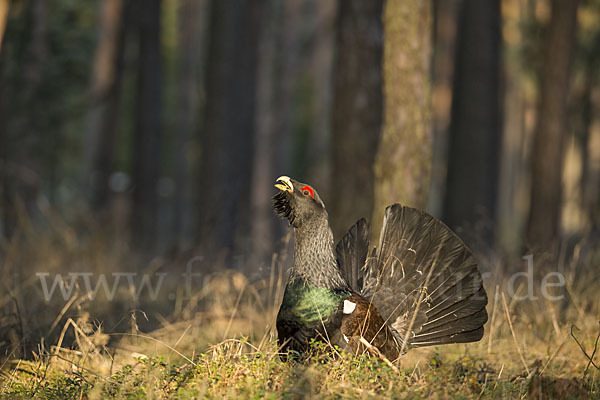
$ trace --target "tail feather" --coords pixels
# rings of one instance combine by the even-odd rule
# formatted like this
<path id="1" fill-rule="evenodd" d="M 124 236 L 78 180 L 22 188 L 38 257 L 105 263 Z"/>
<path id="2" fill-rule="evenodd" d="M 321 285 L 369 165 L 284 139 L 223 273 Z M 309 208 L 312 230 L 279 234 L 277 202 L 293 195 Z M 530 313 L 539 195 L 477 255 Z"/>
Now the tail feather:
<path id="1" fill-rule="evenodd" d="M 368 222 L 363 218 L 355 223 L 338 243 L 336 247 L 336 254 L 339 268 L 346 281 L 355 292 L 361 292 L 363 285 L 363 273 L 362 269 L 365 263 L 367 257 L 369 244 L 368 242 L 369 230 Z"/>
<path id="2" fill-rule="evenodd" d="M 377 250 L 367 260 L 364 270 L 362 295 L 373 302 L 390 326 L 398 332 L 400 339 L 408 338 L 410 346 L 422 346 L 449 343 L 459 343 L 479 340 L 483 332 L 483 326 L 487 320 L 487 299 L 475 258 L 467 247 L 448 227 L 425 212 L 396 204 L 387 208 Z"/>
<path id="3" fill-rule="evenodd" d="M 453 333 L 455 327 L 462 327 L 474 329 L 484 324 L 487 320 L 487 313 L 484 306 L 480 300 L 479 300 L 458 303 L 460 306 L 453 310 L 428 320 L 422 327 L 418 335 L 426 334 L 437 330 L 449 331 L 446 333 Z"/>
<path id="4" fill-rule="evenodd" d="M 483 289 L 482 282 L 480 276 L 469 275 L 463 279 L 447 287 L 442 291 L 433 296 L 430 296 L 431 309 L 428 312 L 433 313 L 441 308 L 450 306 L 452 304 L 461 302 L 468 298 L 469 298 L 476 294 Z M 480 297 L 485 299 L 485 290 Z"/>
<path id="5" fill-rule="evenodd" d="M 483 326 L 479 328 L 472 331 L 468 331 L 455 334 L 449 335 L 426 339 L 424 338 L 417 339 L 417 337 L 413 338 L 410 343 L 410 347 L 421 347 L 455 343 L 466 343 L 479 341 L 483 337 L 484 331 Z"/>
<path id="6" fill-rule="evenodd" d="M 428 311 L 428 320 L 427 325 L 432 324 L 445 319 L 447 317 L 461 318 L 475 313 L 486 307 L 487 303 L 487 298 L 482 287 L 477 293 L 464 301 L 456 302 L 449 305 L 451 300 L 446 301 L 437 304 Z"/>
<path id="7" fill-rule="evenodd" d="M 411 342 L 424 340 L 428 341 L 432 341 L 437 338 L 446 337 L 466 332 L 470 332 L 479 328 L 487 321 L 487 314 L 485 310 L 481 310 L 473 315 L 446 323 L 444 326 L 421 332 L 411 339 Z"/>

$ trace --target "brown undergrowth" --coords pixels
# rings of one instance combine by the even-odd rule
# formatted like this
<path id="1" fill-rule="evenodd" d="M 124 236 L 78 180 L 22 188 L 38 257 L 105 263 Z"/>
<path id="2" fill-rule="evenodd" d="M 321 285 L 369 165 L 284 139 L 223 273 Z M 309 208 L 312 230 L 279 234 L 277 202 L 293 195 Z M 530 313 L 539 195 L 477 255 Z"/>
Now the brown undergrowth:
<path id="1" fill-rule="evenodd" d="M 285 267 L 290 261 L 276 254 L 264 274 L 252 279 L 234 270 L 198 269 L 202 274 L 189 289 L 179 277 L 186 271 L 186 263 L 154 259 L 137 268 L 142 262 L 128 255 L 129 249 L 92 237 L 82 237 L 65 227 L 46 234 L 25 230 L 19 240 L 2 245 L 3 269 L 10 278 L 4 282 L 0 298 L 1 321 L 0 344 L 4 350 L 0 379 L 0 396 L 8 398 L 196 398 L 203 397 L 250 398 L 311 397 L 340 398 L 524 398 L 600 398 L 600 358 L 597 340 L 600 329 L 599 275 L 592 270 L 599 257 L 593 253 L 566 262 L 558 269 L 564 273 L 566 283 L 561 301 L 548 300 L 535 289 L 536 300 L 517 300 L 507 291 L 508 279 L 498 265 L 494 280 L 485 281 L 489 299 L 488 312 L 490 316 L 484 338 L 478 343 L 409 350 L 396 369 L 375 357 L 342 354 L 340 358 L 319 351 L 304 363 L 282 362 L 278 354 L 274 324 L 285 281 Z M 163 285 L 154 300 L 147 293 L 134 300 L 129 285 L 119 285 L 111 301 L 101 293 L 92 299 L 85 286 L 77 282 L 67 299 L 57 295 L 45 302 L 38 272 L 53 274 L 73 271 L 109 274 L 132 270 L 150 274 L 167 273 Z M 516 295 L 525 295 L 527 283 L 522 281 L 516 288 Z"/>

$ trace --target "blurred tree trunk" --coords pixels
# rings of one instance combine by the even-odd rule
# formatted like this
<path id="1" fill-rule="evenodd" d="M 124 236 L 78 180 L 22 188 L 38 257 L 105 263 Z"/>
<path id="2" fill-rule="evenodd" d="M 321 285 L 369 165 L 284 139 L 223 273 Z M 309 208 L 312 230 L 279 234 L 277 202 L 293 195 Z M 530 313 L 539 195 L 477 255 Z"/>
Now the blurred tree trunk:
<path id="1" fill-rule="evenodd" d="M 251 216 L 252 264 L 265 264 L 271 261 L 271 256 L 275 250 L 277 231 L 271 208 L 272 189 L 275 178 L 285 173 L 285 160 L 288 152 L 284 145 L 287 134 L 279 130 L 281 126 L 280 120 L 282 116 L 282 83 L 284 55 L 281 37 L 290 29 L 289 21 L 286 21 L 286 31 L 283 30 L 283 14 L 284 4 L 277 0 L 266 0 L 265 5 L 265 21 L 269 21 L 263 26 L 259 48 L 256 121 L 256 130 L 254 141 L 253 172 L 251 190 Z"/>
<path id="2" fill-rule="evenodd" d="M 473 239 L 484 240 L 480 245 L 492 245 L 498 182 L 498 168 L 501 130 L 499 81 L 500 79 L 500 0 L 464 0 L 460 13 L 454 82 L 448 158 L 448 169 L 444 213 L 445 222 L 452 228 L 468 228 L 467 243 L 477 245 Z M 483 221 L 488 221 L 492 224 L 480 226 Z"/>
<path id="3" fill-rule="evenodd" d="M 273 23 L 267 24 L 261 40 L 261 58 L 259 76 L 257 131 L 255 141 L 254 172 L 252 188 L 252 254 L 262 261 L 269 260 L 284 231 L 284 223 L 272 217 L 271 202 L 273 179 L 280 175 L 285 174 L 307 181 L 318 187 L 321 197 L 327 199 L 329 176 L 329 138 L 331 91 L 329 83 L 331 79 L 334 41 L 334 22 L 337 2 L 333 0 L 299 0 L 283 2 L 271 0 L 269 8 L 273 16 L 264 19 Z"/>
<path id="4" fill-rule="evenodd" d="M 569 91 L 573 50 L 575 46 L 575 37 L 578 0 L 565 1 L 553 0 L 551 20 L 547 29 L 540 84 L 537 123 L 533 141 L 532 154 L 530 207 L 526 237 L 527 245 L 532 250 L 555 251 L 559 232 L 561 200 L 562 195 L 561 184 L 565 133 L 567 129 L 567 102 Z"/>
<path id="5" fill-rule="evenodd" d="M 501 71 L 501 95 L 502 125 L 498 179 L 498 192 L 495 216 L 496 224 L 494 241 L 495 247 L 507 255 L 517 256 L 522 250 L 524 227 L 526 216 L 523 215 L 523 200 L 527 201 L 529 189 L 528 175 L 529 171 L 525 149 L 531 135 L 531 131 L 526 123 L 526 117 L 529 113 L 531 101 L 523 85 L 523 79 L 526 75 L 531 63 L 525 60 L 526 57 L 532 58 L 532 52 L 524 50 L 530 36 L 524 27 L 531 25 L 534 17 L 529 3 L 518 0 L 506 0 L 502 5 L 502 30 L 512 34 L 503 37 Z M 515 268 L 521 268 L 521 264 L 515 264 Z"/>
<path id="6" fill-rule="evenodd" d="M 83 181 L 89 204 L 92 210 L 98 211 L 107 209 L 110 196 L 109 179 L 114 166 L 115 143 L 120 115 L 119 110 L 121 95 L 122 72 L 124 65 L 124 54 L 127 26 L 126 10 L 131 2 L 127 0 L 104 0 L 101 7 L 101 15 L 98 42 L 95 53 L 90 93 L 91 97 L 91 103 L 86 122 L 86 130 L 84 144 L 84 174 Z"/>
<path id="7" fill-rule="evenodd" d="M 434 215 L 440 218 L 443 212 L 443 205 L 447 173 L 447 154 L 448 140 L 451 117 L 452 91 L 455 63 L 458 17 L 462 0 L 433 0 L 434 11 L 433 36 L 432 95 L 433 156 L 432 161 L 431 183 L 427 209 Z"/>
<path id="8" fill-rule="evenodd" d="M 27 50 L 14 53 L 22 56 L 20 60 L 21 69 L 16 73 L 19 86 L 18 96 L 8 99 L 0 95 L 0 186 L 3 236 L 7 239 L 17 240 L 23 225 L 28 225 L 39 211 L 38 206 L 41 190 L 39 144 L 42 133 L 30 113 L 8 114 L 9 100 L 17 108 L 28 109 L 39 93 L 48 56 L 48 30 L 49 6 L 45 0 L 32 0 L 27 10 L 28 28 L 27 35 L 20 44 Z M 6 286 L 9 290 L 8 297 L 10 301 L 4 309 L 0 311 L 0 348 L 3 352 L 7 350 L 12 358 L 24 357 L 31 343 L 29 305 L 20 290 L 25 282 L 22 269 L 5 257 L 0 264 L 2 276 L 6 277 Z M 0 74 L 6 67 L 6 52 L 0 52 Z M 0 84 L 0 93 L 4 94 L 7 87 L 13 83 L 1 79 Z"/>
<path id="9" fill-rule="evenodd" d="M 307 135 L 305 166 L 303 170 L 306 182 L 310 182 L 318 188 L 320 196 L 327 201 L 331 198 L 332 192 L 336 190 L 331 184 L 331 121 L 333 90 L 333 70 L 336 35 L 337 0 L 304 0 L 303 22 L 305 37 L 300 39 L 301 46 L 305 48 L 304 64 L 299 67 L 301 79 L 308 83 L 305 89 L 300 87 L 299 97 L 304 97 L 308 100 L 304 106 L 305 111 L 304 120 L 298 120 L 300 125 L 304 124 Z M 306 88 L 309 96 L 301 94 Z M 311 45 L 302 46 L 303 41 Z"/>
<path id="10" fill-rule="evenodd" d="M 7 21 L 9 12 L 10 4 L 9 0 L 0 0 L 0 52 L 1 54 L 3 39 L 4 35 Z"/>
<path id="11" fill-rule="evenodd" d="M 160 18 L 161 0 L 137 0 L 137 12 L 139 20 L 139 48 L 136 114 L 133 156 L 133 186 L 132 225 L 133 242 L 142 249 L 152 249 L 155 239 L 157 224 L 158 199 L 157 194 L 157 184 L 159 175 L 162 107 L 161 100 L 161 85 Z"/>
<path id="12" fill-rule="evenodd" d="M 201 58 L 202 50 L 198 48 L 205 34 L 202 21 L 209 21 L 206 15 L 208 0 L 183 0 L 179 12 L 180 24 L 178 36 L 179 59 L 177 89 L 177 130 L 175 134 L 174 175 L 175 184 L 174 201 L 174 208 L 173 245 L 179 249 L 189 246 L 193 229 L 193 220 L 190 216 L 195 215 L 192 205 L 192 194 L 190 184 L 193 180 L 192 168 L 194 161 L 194 153 L 198 150 L 194 137 L 197 130 L 197 125 L 199 110 L 199 75 L 201 67 Z"/>
<path id="13" fill-rule="evenodd" d="M 595 233 L 600 232 L 600 132 L 594 131 L 595 116 L 594 112 L 596 105 L 594 98 L 594 91 L 598 89 L 599 76 L 597 72 L 600 68 L 600 28 L 595 33 L 590 45 L 583 60 L 584 66 L 583 88 L 577 109 L 581 110 L 578 120 L 577 138 L 579 139 L 579 146 L 581 150 L 581 165 L 580 194 L 581 208 L 587 220 L 585 227 Z"/>
<path id="14" fill-rule="evenodd" d="M 337 45 L 334 72 L 334 82 L 332 128 L 332 178 L 331 203 L 328 207 L 334 236 L 339 238 L 358 218 L 371 216 L 373 209 L 373 195 L 374 185 L 373 166 L 382 124 L 382 77 L 383 29 L 382 22 L 383 0 L 338 0 L 337 38 Z"/>
<path id="15" fill-rule="evenodd" d="M 250 185 L 251 181 L 256 91 L 259 27 L 261 23 L 263 0 L 239 1 L 228 2 L 213 0 L 211 4 L 210 32 L 205 80 L 206 98 L 204 117 L 199 204 L 199 222 L 201 244 L 204 249 L 233 251 L 236 244 L 236 233 L 241 237 L 248 234 L 249 222 Z"/>
<path id="16" fill-rule="evenodd" d="M 5 103 L 0 111 L 0 120 L 1 140 L 0 149 L 3 157 L 2 178 L 3 205 L 2 203 L 4 236 L 9 238 L 19 230 L 20 218 L 31 217 L 37 213 L 37 204 L 40 194 L 41 186 L 39 172 L 39 163 L 41 157 L 37 156 L 41 135 L 34 119 L 26 117 L 27 113 L 23 113 L 13 116 L 5 115 L 8 104 Z M 44 73 L 44 69 L 48 56 L 48 45 L 47 40 L 49 11 L 47 2 L 43 0 L 32 0 L 29 8 L 30 28 L 29 37 L 26 41 L 27 49 L 23 58 L 22 72 L 18 76 L 21 87 L 18 97 L 9 100 L 25 110 L 33 102 L 39 91 Z M 9 84 L 3 81 L 2 85 Z"/>
<path id="17" fill-rule="evenodd" d="M 587 221 L 584 222 L 584 229 L 593 231 L 598 223 L 596 213 L 596 206 L 598 199 L 598 188 L 593 169 L 591 168 L 592 143 L 593 103 L 592 94 L 594 87 L 593 80 L 595 76 L 596 70 L 591 71 L 586 67 L 582 92 L 579 101 L 580 116 L 578 121 L 579 125 L 575 132 L 579 147 L 581 151 L 581 174 L 579 182 L 580 207 Z"/>
<path id="18" fill-rule="evenodd" d="M 430 180 L 432 145 L 430 120 L 431 114 L 429 77 L 431 49 L 431 5 L 430 1 L 408 0 L 406 1 L 386 1 L 384 9 L 384 54 L 383 61 L 384 123 L 375 163 L 375 189 L 374 212 L 372 220 L 372 235 L 377 237 L 385 208 L 389 204 L 397 202 L 408 206 L 422 208 L 426 206 Z"/>

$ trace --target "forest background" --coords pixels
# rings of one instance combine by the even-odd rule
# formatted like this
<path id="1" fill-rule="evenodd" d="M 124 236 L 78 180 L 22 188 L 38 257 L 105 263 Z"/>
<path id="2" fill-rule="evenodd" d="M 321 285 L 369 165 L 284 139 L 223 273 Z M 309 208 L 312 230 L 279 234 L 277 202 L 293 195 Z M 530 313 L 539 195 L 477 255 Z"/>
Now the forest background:
<path id="1" fill-rule="evenodd" d="M 216 0 L 0 0 L 0 348 L 7 359 L 30 358 L 45 346 L 78 342 L 77 330 L 57 327 L 90 324 L 85 334 L 151 331 L 184 321 L 197 321 L 198 351 L 222 336 L 202 330 L 209 321 L 222 320 L 230 335 L 257 335 L 264 318 L 244 327 L 235 312 L 253 287 L 271 322 L 291 255 L 288 225 L 272 215 L 273 182 L 283 174 L 315 186 L 325 203 L 336 240 L 361 216 L 370 219 L 375 244 L 386 204 L 398 203 L 427 210 L 455 230 L 479 257 L 493 307 L 511 274 L 527 269 L 527 256 L 532 255 L 536 291 L 545 273 L 558 271 L 567 278 L 564 301 L 550 304 L 551 332 L 561 332 L 573 322 L 568 310 L 591 317 L 586 334 L 594 336 L 597 303 L 589 296 L 599 285 L 600 185 L 600 1 L 594 0 L 285 0 L 222 1 Z M 68 296 L 45 296 L 39 273 L 46 274 L 49 286 L 58 274 L 83 273 L 112 276 L 123 272 L 148 275 L 167 274 L 159 295 L 130 296 L 131 285 L 119 285 L 112 299 L 89 298 L 89 290 L 77 281 Z M 180 277 L 193 268 L 202 277 L 194 281 L 191 296 Z M 589 310 L 575 300 L 568 287 L 590 303 Z M 114 337 L 99 339 L 102 346 L 116 343 Z"/>

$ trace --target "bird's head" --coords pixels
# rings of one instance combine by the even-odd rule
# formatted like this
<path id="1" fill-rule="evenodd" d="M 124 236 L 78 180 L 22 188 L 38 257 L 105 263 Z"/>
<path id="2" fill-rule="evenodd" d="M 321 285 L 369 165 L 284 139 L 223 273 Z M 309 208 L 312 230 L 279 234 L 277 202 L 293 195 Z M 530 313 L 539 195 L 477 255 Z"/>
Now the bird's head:
<path id="1" fill-rule="evenodd" d="M 299 182 L 286 176 L 280 176 L 275 183 L 275 187 L 279 189 L 279 192 L 273 196 L 273 207 L 277 215 L 283 218 L 287 218 L 291 225 L 297 228 L 306 222 L 324 218 L 327 219 L 327 213 L 323 202 L 314 188 L 307 184 Z"/>

